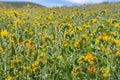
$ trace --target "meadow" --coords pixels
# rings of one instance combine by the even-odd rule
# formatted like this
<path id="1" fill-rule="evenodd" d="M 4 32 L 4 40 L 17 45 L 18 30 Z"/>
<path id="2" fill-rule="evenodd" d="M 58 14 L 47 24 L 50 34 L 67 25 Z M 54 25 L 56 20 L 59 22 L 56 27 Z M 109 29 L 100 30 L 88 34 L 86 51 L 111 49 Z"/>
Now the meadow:
<path id="1" fill-rule="evenodd" d="M 49 8 L 41 7 L 32 7 L 28 4 L 26 7 L 18 8 L 0 8 L 0 80 L 120 80 L 120 3 L 111 3 L 105 4 L 84 5 L 82 6 L 66 7 Z"/>

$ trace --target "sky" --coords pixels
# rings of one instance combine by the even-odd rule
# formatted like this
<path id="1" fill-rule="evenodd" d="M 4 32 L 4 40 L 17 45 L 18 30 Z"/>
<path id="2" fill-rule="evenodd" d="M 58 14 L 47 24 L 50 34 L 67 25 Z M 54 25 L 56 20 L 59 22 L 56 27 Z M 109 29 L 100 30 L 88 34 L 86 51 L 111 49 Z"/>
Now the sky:
<path id="1" fill-rule="evenodd" d="M 1 1 L 25 1 L 32 2 L 43 5 L 49 7 L 53 7 L 60 6 L 58 7 L 65 6 L 71 6 L 76 5 L 89 4 L 99 3 L 104 2 L 115 2 L 120 1 L 120 0 L 0 0 Z"/>

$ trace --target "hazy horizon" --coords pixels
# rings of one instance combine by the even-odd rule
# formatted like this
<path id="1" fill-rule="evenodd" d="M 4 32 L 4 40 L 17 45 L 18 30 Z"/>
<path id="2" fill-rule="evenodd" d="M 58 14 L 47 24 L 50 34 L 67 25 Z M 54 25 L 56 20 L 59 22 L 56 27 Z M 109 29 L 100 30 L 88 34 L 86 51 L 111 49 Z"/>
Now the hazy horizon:
<path id="1" fill-rule="evenodd" d="M 20 1 L 25 2 L 31 2 L 35 3 L 48 7 L 53 7 L 60 6 L 58 7 L 65 6 L 75 6 L 85 4 L 92 4 L 96 3 L 109 2 L 119 2 L 120 0 L 58 0 L 60 1 L 52 0 L 53 1 L 49 0 L 0 0 L 0 1 L 5 2 L 22 2 Z"/>

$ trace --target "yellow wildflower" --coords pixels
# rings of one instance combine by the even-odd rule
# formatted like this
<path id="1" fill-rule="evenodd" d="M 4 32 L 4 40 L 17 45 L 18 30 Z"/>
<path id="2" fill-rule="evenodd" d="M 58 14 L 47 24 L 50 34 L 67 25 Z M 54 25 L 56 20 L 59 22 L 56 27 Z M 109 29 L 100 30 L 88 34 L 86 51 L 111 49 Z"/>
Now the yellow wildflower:
<path id="1" fill-rule="evenodd" d="M 45 57 L 46 56 L 45 52 L 41 52 L 43 53 L 40 53 L 40 57 Z"/>
<path id="2" fill-rule="evenodd" d="M 101 24 L 101 27 L 104 28 L 106 26 L 103 24 Z"/>
<path id="3" fill-rule="evenodd" d="M 108 36 L 104 36 L 103 39 L 108 42 L 109 42 L 111 38 Z"/>
<path id="4" fill-rule="evenodd" d="M 102 39 L 108 42 L 112 39 L 106 34 L 108 33 L 104 32 L 102 34 Z"/>
<path id="5" fill-rule="evenodd" d="M 81 31 L 84 29 L 80 26 L 78 26 L 78 30 Z"/>
<path id="6" fill-rule="evenodd" d="M 115 31 L 110 33 L 115 36 L 117 35 L 117 32 Z"/>
<path id="7" fill-rule="evenodd" d="M 119 23 L 115 23 L 114 26 L 115 27 L 117 28 L 120 27 Z"/>
<path id="8" fill-rule="evenodd" d="M 80 56 L 79 59 L 80 63 L 84 64 L 85 58 L 85 56 Z"/>
<path id="9" fill-rule="evenodd" d="M 8 36 L 8 31 L 6 30 L 1 30 L 1 37 L 4 38 Z"/>
<path id="10" fill-rule="evenodd" d="M 80 40 L 76 40 L 78 41 L 75 41 L 73 45 L 74 47 L 75 48 L 79 48 L 80 46 Z"/>
<path id="11" fill-rule="evenodd" d="M 114 40 L 115 43 L 117 47 L 120 46 L 120 40 Z"/>
<path id="12" fill-rule="evenodd" d="M 74 77 L 77 73 L 77 71 L 74 67 L 71 72 L 71 73 Z"/>
<path id="13" fill-rule="evenodd" d="M 39 64 L 39 59 L 36 59 L 32 64 L 32 71 L 35 72 L 37 68 L 37 67 Z"/>
<path id="14" fill-rule="evenodd" d="M 87 34 L 82 34 L 82 37 L 85 38 L 87 37 Z"/>
<path id="15" fill-rule="evenodd" d="M 40 62 L 41 62 L 45 64 L 47 63 L 48 59 L 45 52 L 44 52 L 40 53 L 41 54 L 37 57 L 38 61 L 40 58 Z"/>
<path id="16" fill-rule="evenodd" d="M 1 47 L 0 46 L 0 51 L 3 52 L 3 48 Z"/>
<path id="17" fill-rule="evenodd" d="M 106 78 L 109 76 L 109 72 L 110 72 L 109 68 L 101 68 L 102 76 Z"/>
<path id="18" fill-rule="evenodd" d="M 4 50 L 1 46 L 0 49 L 0 53 L 5 54 Z"/>
<path id="19" fill-rule="evenodd" d="M 120 52 L 118 50 L 115 54 L 116 57 L 120 57 Z"/>
<path id="20" fill-rule="evenodd" d="M 96 23 L 97 21 L 97 19 L 92 19 L 91 21 L 92 23 Z"/>
<path id="21" fill-rule="evenodd" d="M 12 34 L 11 33 L 9 38 L 10 42 L 14 42 L 14 35 Z"/>
<path id="22" fill-rule="evenodd" d="M 62 43 L 63 47 L 68 47 L 69 45 L 67 41 L 65 39 Z"/>
<path id="23" fill-rule="evenodd" d="M 97 29 L 93 29 L 93 33 L 96 33 L 97 31 Z"/>
<path id="24" fill-rule="evenodd" d="M 56 59 L 57 58 L 59 61 L 62 57 L 62 55 L 57 55 Z"/>
<path id="25" fill-rule="evenodd" d="M 20 20 L 16 18 L 14 21 L 15 26 L 16 25 L 20 23 Z"/>
<path id="26" fill-rule="evenodd" d="M 77 66 L 73 68 L 71 72 L 71 73 L 74 77 L 75 75 L 76 77 L 77 71 L 81 71 L 82 70 L 81 66 Z"/>
<path id="27" fill-rule="evenodd" d="M 12 80 L 14 79 L 10 76 L 9 75 L 6 79 L 5 77 L 5 80 Z"/>

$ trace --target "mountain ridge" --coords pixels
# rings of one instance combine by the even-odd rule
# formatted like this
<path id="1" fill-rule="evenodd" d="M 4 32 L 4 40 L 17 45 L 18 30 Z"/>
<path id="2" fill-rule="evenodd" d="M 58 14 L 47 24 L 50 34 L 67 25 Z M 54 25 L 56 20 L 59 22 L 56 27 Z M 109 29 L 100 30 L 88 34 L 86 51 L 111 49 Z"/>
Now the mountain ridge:
<path id="1" fill-rule="evenodd" d="M 15 8 L 19 8 L 27 6 L 29 4 L 31 6 L 46 7 L 44 6 L 36 3 L 30 2 L 21 2 L 23 1 L 15 2 L 6 2 L 0 1 L 0 7 L 5 7 L 10 8 L 11 7 Z"/>

